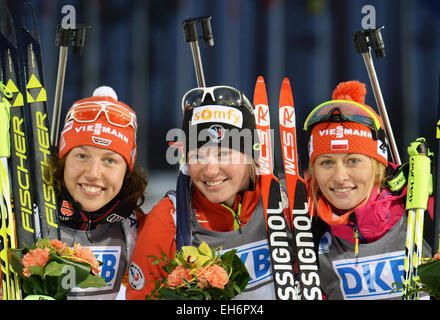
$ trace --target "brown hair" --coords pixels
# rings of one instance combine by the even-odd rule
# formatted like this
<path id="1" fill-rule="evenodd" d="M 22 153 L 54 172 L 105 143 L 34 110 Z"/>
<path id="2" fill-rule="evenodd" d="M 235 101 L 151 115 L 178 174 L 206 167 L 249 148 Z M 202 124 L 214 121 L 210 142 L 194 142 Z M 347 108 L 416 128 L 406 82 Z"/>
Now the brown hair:
<path id="1" fill-rule="evenodd" d="M 120 193 L 121 200 L 128 203 L 132 203 L 136 202 L 138 207 L 142 205 L 145 201 L 145 197 L 144 192 L 146 188 L 148 183 L 148 179 L 146 174 L 142 168 L 135 166 L 131 172 L 128 168 L 125 173 L 123 182 Z M 49 163 L 51 169 L 47 171 L 46 170 L 47 174 L 52 174 L 53 178 L 53 184 L 58 194 L 61 194 L 61 190 L 64 184 L 64 174 L 65 162 L 66 156 L 60 159 L 57 155 L 53 155 Z"/>

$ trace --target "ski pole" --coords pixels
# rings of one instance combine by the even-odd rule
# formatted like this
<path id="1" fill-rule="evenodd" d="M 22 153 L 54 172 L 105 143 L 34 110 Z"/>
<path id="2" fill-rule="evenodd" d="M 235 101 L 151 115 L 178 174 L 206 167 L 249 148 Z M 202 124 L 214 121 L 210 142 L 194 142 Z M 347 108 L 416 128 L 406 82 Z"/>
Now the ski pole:
<path id="1" fill-rule="evenodd" d="M 375 51 L 376 57 L 380 58 L 385 57 L 385 48 L 381 32 L 384 27 L 383 26 L 376 29 L 358 31 L 352 35 L 355 47 L 357 53 L 361 53 L 367 70 L 380 115 L 383 119 L 385 132 L 390 146 L 391 156 L 394 163 L 400 165 L 401 161 L 389 119 L 379 83 L 373 62 L 371 51 L 371 47 Z"/>
<path id="2" fill-rule="evenodd" d="M 409 161 L 408 192 L 406 199 L 406 209 L 408 213 L 407 235 L 406 242 L 404 266 L 404 287 L 402 292 L 404 299 L 417 299 L 419 295 L 413 296 L 409 296 L 409 290 L 411 286 L 418 279 L 417 270 L 422 257 L 423 241 L 423 227 L 424 215 L 427 208 L 428 199 L 432 191 L 431 157 L 434 156 L 427 147 L 425 138 L 419 138 L 408 147 Z"/>
<path id="3" fill-rule="evenodd" d="M 85 34 L 88 26 L 80 25 L 76 28 L 65 29 L 60 25 L 58 25 L 56 35 L 56 45 L 60 47 L 56 86 L 53 110 L 52 123 L 50 134 L 51 147 L 56 148 L 58 141 L 57 141 L 59 129 L 62 99 L 66 69 L 69 45 L 72 43 L 74 54 L 82 54 L 82 50 L 84 46 Z"/>
<path id="4" fill-rule="evenodd" d="M 176 247 L 179 251 L 183 245 L 191 245 L 191 234 L 190 215 L 189 217 L 191 199 L 190 198 L 190 186 L 191 180 L 186 169 L 186 167 L 181 164 L 177 180 L 176 189 L 176 210 L 177 214 L 176 231 Z M 200 37 L 197 30 L 197 25 L 199 22 L 202 26 L 202 37 L 208 46 L 213 46 L 214 42 L 210 23 L 211 17 L 199 17 L 184 20 L 182 24 L 185 38 L 185 41 L 190 43 L 197 80 L 199 87 L 206 87 L 199 47 L 198 44 Z M 184 145 L 182 152 L 185 152 L 186 148 Z M 181 110 L 184 114 L 184 109 Z"/>
<path id="5" fill-rule="evenodd" d="M 198 42 L 200 38 L 204 39 L 206 45 L 211 47 L 214 46 L 214 43 L 211 26 L 210 22 L 212 17 L 198 17 L 196 18 L 190 18 L 183 21 L 183 29 L 185 37 L 186 42 L 190 43 L 193 59 L 197 81 L 199 87 L 206 87 L 205 79 L 203 69 Z M 202 30 L 202 35 L 200 36 L 198 32 L 197 25 L 200 22 Z"/>

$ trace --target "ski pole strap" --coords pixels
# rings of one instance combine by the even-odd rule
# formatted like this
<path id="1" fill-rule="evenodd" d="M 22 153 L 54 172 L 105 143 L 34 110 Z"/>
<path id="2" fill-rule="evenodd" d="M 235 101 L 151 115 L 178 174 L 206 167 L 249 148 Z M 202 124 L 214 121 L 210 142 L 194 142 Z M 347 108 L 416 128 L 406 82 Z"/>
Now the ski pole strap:
<path id="1" fill-rule="evenodd" d="M 428 199 L 432 193 L 433 189 L 431 167 L 431 158 L 434 154 L 427 147 L 425 138 L 417 138 L 415 142 L 412 142 L 408 148 L 409 160 L 408 187 L 408 192 L 406 202 L 406 210 L 415 209 L 427 209 Z"/>
<path id="2" fill-rule="evenodd" d="M 407 184 L 407 182 L 409 163 L 405 163 L 401 165 L 394 169 L 390 166 L 389 165 L 386 169 L 386 183 L 389 190 L 395 195 L 399 195 Z"/>

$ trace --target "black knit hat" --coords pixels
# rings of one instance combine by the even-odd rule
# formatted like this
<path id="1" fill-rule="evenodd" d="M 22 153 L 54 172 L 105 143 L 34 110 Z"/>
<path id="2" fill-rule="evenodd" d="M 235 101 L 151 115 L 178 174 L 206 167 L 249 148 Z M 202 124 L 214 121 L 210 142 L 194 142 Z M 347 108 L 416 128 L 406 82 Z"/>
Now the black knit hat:
<path id="1" fill-rule="evenodd" d="M 245 96 L 241 92 L 242 104 L 238 106 L 234 106 L 228 105 L 219 101 L 214 102 L 209 94 L 198 107 L 186 107 L 184 110 L 184 116 L 182 129 L 185 133 L 185 138 L 184 155 L 189 151 L 203 147 L 212 146 L 224 147 L 236 150 L 249 156 L 250 158 L 257 159 L 259 152 L 259 142 L 254 113 L 254 107 Z"/>

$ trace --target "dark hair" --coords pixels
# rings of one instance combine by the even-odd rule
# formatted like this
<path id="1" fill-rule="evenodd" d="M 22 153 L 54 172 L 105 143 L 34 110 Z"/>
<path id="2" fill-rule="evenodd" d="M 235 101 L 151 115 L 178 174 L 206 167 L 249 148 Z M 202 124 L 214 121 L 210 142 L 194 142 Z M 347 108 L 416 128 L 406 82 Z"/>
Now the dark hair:
<path id="1" fill-rule="evenodd" d="M 137 207 L 139 207 L 144 203 L 145 199 L 144 192 L 148 183 L 148 177 L 142 168 L 135 166 L 132 171 L 128 170 L 128 166 L 125 173 L 123 182 L 120 193 L 121 201 L 128 203 L 137 203 Z M 60 159 L 57 154 L 52 156 L 49 163 L 50 169 L 46 171 L 46 174 L 52 174 L 53 184 L 57 193 L 60 194 L 64 183 L 64 172 L 66 155 Z M 52 179 L 48 179 L 49 182 Z"/>

